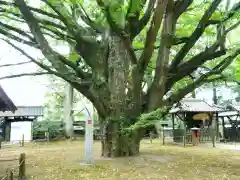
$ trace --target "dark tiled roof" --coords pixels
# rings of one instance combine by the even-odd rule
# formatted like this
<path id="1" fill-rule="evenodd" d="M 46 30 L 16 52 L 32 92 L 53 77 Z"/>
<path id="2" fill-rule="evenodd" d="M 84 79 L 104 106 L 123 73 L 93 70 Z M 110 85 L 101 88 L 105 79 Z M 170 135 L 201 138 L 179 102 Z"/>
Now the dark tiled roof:
<path id="1" fill-rule="evenodd" d="M 0 113 L 1 111 L 3 112 L 7 111 L 11 111 L 13 112 L 17 110 L 17 109 L 13 102 L 12 101 L 7 95 L 1 86 L 0 87 Z"/>
<path id="2" fill-rule="evenodd" d="M 32 116 L 37 117 L 43 116 L 44 110 L 43 106 L 17 106 L 17 110 L 13 113 L 14 112 L 0 112 L 0 117 L 28 117 Z"/>
<path id="3" fill-rule="evenodd" d="M 226 117 L 237 116 L 239 114 L 238 111 L 225 111 L 227 112 L 222 112 L 217 115 L 220 117 Z"/>
<path id="4" fill-rule="evenodd" d="M 220 113 L 219 112 L 219 116 L 224 117 L 236 116 L 240 114 L 240 103 L 235 103 L 231 104 L 227 104 L 225 107 L 225 109 L 228 111 Z"/>
<path id="5" fill-rule="evenodd" d="M 198 99 L 183 99 L 183 100 L 176 104 L 174 108 L 170 111 L 171 113 L 182 112 L 220 112 L 224 111 L 224 109 L 215 105 L 211 105 L 206 102 L 206 101 Z"/>
<path id="6" fill-rule="evenodd" d="M 236 110 L 236 111 L 240 112 L 240 103 L 238 103 L 234 104 L 228 105 L 232 110 Z"/>

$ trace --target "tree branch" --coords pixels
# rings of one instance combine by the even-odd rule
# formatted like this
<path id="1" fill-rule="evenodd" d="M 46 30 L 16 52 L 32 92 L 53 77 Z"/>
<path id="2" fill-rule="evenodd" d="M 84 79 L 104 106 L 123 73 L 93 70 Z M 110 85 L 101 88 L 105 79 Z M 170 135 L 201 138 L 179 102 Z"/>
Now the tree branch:
<path id="1" fill-rule="evenodd" d="M 192 47 L 194 46 L 197 41 L 201 36 L 202 35 L 206 28 L 209 24 L 207 23 L 209 19 L 215 11 L 220 3 L 221 3 L 221 0 L 214 0 L 211 4 L 207 11 L 204 14 L 199 22 L 198 26 L 197 27 L 192 34 L 189 39 L 186 43 L 180 50 L 177 54 L 172 62 L 171 66 L 169 71 L 171 72 L 177 67 L 187 54 Z"/>
<path id="2" fill-rule="evenodd" d="M 78 25 L 77 22 L 75 22 L 65 6 L 62 1 L 56 1 L 52 2 L 41 0 L 43 1 L 56 13 L 61 21 L 66 27 L 68 31 L 75 39 L 77 43 L 81 48 L 82 49 L 87 48 L 84 46 L 88 46 L 90 48 L 92 45 L 97 43 L 96 38 L 91 37 L 96 35 L 95 34 L 91 34 L 93 36 L 86 37 L 82 34 L 85 33 L 86 33 L 86 28 L 84 28 Z M 90 29 L 92 33 L 94 33 L 95 32 L 91 29 L 88 28 L 89 31 L 87 32 L 90 32 Z M 81 53 L 84 53 L 82 50 Z"/>
<path id="3" fill-rule="evenodd" d="M 75 4 L 75 2 L 73 6 L 77 6 L 75 7 L 73 7 L 73 11 L 75 11 L 79 12 L 81 19 L 89 26 L 98 33 L 103 33 L 103 27 L 100 26 L 100 24 L 97 24 L 93 21 L 91 19 L 87 13 L 82 5 L 83 4 Z"/>
<path id="4" fill-rule="evenodd" d="M 104 11 L 107 21 L 109 25 L 112 29 L 113 30 L 118 34 L 122 36 L 126 36 L 126 32 L 125 34 L 123 27 L 119 27 L 116 22 L 114 19 L 113 21 L 113 19 L 110 12 L 110 7 L 105 5 L 104 0 L 96 0 L 97 3 L 100 8 Z"/>
<path id="5" fill-rule="evenodd" d="M 237 21 L 236 23 L 231 26 L 227 29 L 225 30 L 225 34 L 227 34 L 238 27 L 240 25 L 240 21 Z"/>
<path id="6" fill-rule="evenodd" d="M 132 41 L 131 43 L 130 35 L 128 35 L 122 27 L 119 27 L 119 24 L 118 26 L 115 20 L 113 20 L 113 19 L 110 12 L 110 7 L 105 5 L 103 0 L 97 0 L 98 5 L 104 10 L 106 18 L 110 27 L 111 27 L 112 31 L 116 33 L 123 41 L 124 44 L 126 48 L 129 53 L 131 59 L 132 64 L 137 64 L 137 58 L 132 46 Z"/>
<path id="7" fill-rule="evenodd" d="M 29 9 L 34 12 L 38 13 L 42 15 L 44 15 L 51 18 L 55 19 L 59 19 L 59 16 L 55 14 L 47 12 L 38 8 L 33 8 L 35 7 L 28 6 Z M 0 0 L 0 6 L 1 4 L 3 5 L 17 7 L 17 4 L 16 3 L 8 2 Z"/>
<path id="8" fill-rule="evenodd" d="M 225 58 L 212 69 L 212 72 L 216 74 L 222 73 L 233 61 L 240 53 L 240 48 L 238 49 L 237 49 L 234 53 L 230 55 Z"/>
<path id="9" fill-rule="evenodd" d="M 174 10 L 176 19 L 178 19 L 181 15 L 181 14 L 185 12 L 190 5 L 192 4 L 193 0 L 179 0 L 175 2 L 174 5 Z"/>
<path id="10" fill-rule="evenodd" d="M 130 38 L 133 39 L 140 33 L 147 24 L 149 21 L 152 15 L 154 10 L 154 6 L 156 2 L 156 0 L 149 0 L 148 2 L 148 6 L 146 11 L 145 12 L 143 16 L 140 20 L 138 20 L 139 16 L 140 13 L 136 13 L 135 16 L 130 16 L 128 15 L 129 18 L 128 18 L 130 33 Z M 134 0 L 132 0 L 131 2 L 132 4 Z M 146 2 L 146 0 L 143 1 L 145 1 L 144 5 Z"/>
<path id="11" fill-rule="evenodd" d="M 176 82 L 188 75 L 194 72 L 196 69 L 207 61 L 221 56 L 225 54 L 226 53 L 226 49 L 221 47 L 219 51 L 216 51 L 217 49 L 224 41 L 223 41 L 228 33 L 239 26 L 240 24 L 240 22 L 238 21 L 226 30 L 221 30 L 221 34 L 218 34 L 218 37 L 216 41 L 210 48 L 206 48 L 205 51 L 200 53 L 189 60 L 179 65 L 179 68 L 173 70 L 171 75 L 167 83 L 167 90 L 169 90 L 175 82 Z"/>
<path id="12" fill-rule="evenodd" d="M 67 28 L 64 26 L 58 23 L 56 23 L 47 19 L 36 17 L 36 19 L 37 19 L 39 23 L 49 26 L 53 26 L 54 27 L 62 30 L 63 31 L 67 31 Z M 13 20 L 22 22 L 26 22 L 24 21 L 24 17 L 20 14 L 11 10 L 12 9 L 1 8 L 0 12 L 4 12 L 2 13 L 8 12 L 6 13 L 10 14 L 15 17 Z M 4 14 L 2 15 L 8 18 L 12 18 L 8 16 L 7 15 L 7 14 Z"/>
<path id="13" fill-rule="evenodd" d="M 201 27 L 205 29 L 208 25 L 213 24 L 218 24 L 227 20 L 231 18 L 236 12 L 240 7 L 240 2 L 235 4 L 234 6 L 226 16 L 224 19 L 217 21 L 219 20 L 208 20 L 210 16 L 209 16 L 208 17 L 206 20 L 206 16 L 207 11 L 208 13 L 210 15 L 211 12 L 209 11 L 211 8 L 212 5 L 212 9 L 214 9 L 214 5 L 216 8 L 218 2 L 216 1 L 214 1 L 210 7 L 206 12 L 203 17 L 200 21 L 198 28 L 194 31 L 192 35 L 186 44 L 182 48 L 179 52 L 175 57 L 170 67 L 170 71 L 171 75 L 176 70 L 176 66 L 178 66 L 182 60 L 189 51 L 193 46 L 195 43 L 202 34 L 197 35 L 199 36 L 197 39 L 195 36 L 195 40 L 194 44 L 191 44 L 191 39 L 194 39 L 193 35 L 198 31 L 201 32 Z M 238 22 L 234 24 L 229 28 L 223 32 L 222 36 L 221 38 L 217 40 L 219 41 L 223 38 L 231 31 L 236 28 L 240 25 L 240 22 Z M 204 26 L 204 24 L 200 24 L 201 22 L 204 18 L 207 22 Z M 202 29 L 203 31 L 200 33 L 202 33 L 205 31 Z M 192 46 L 187 46 L 190 44 Z M 218 43 L 222 43 L 220 42 L 215 42 Z M 214 4 L 215 2 L 215 5 Z M 205 18 L 204 17 L 205 15 Z"/>
<path id="14" fill-rule="evenodd" d="M 130 26 L 131 26 L 137 23 L 139 19 L 140 14 L 143 9 L 143 8 L 147 1 L 145 0 L 141 0 L 137 2 L 134 0 L 130 0 L 128 7 L 127 14 L 126 13 L 126 18 Z"/>
<path id="15" fill-rule="evenodd" d="M 67 74 L 71 74 L 69 72 L 69 69 L 61 62 L 65 62 L 69 61 L 65 59 L 65 57 L 56 52 L 52 49 L 43 35 L 39 26 L 36 19 L 28 8 L 24 0 L 15 0 L 16 5 L 18 6 L 26 21 L 29 27 L 31 32 L 34 36 L 41 50 L 44 55 L 49 61 L 57 71 Z"/>
<path id="16" fill-rule="evenodd" d="M 51 37 L 57 39 L 55 40 L 59 40 L 59 38 L 63 40 L 65 40 L 71 45 L 75 45 L 75 38 L 67 34 L 68 33 L 60 32 L 61 31 L 67 31 L 66 27 L 56 23 L 52 22 L 48 20 L 38 18 L 37 20 L 36 17 L 34 21 L 38 21 L 40 24 L 39 26 L 46 32 L 41 32 L 42 34 L 46 34 Z M 10 38 L 22 43 L 32 46 L 34 45 L 35 47 L 39 49 L 39 47 L 35 45 L 31 42 L 25 40 L 13 35 L 6 31 L 2 30 L 0 30 L 0 34 L 2 32 L 3 35 L 5 35 Z M 79 35 L 77 39 L 78 41 L 78 46 L 80 46 L 81 47 L 77 50 L 81 49 L 81 51 L 77 51 L 84 57 L 85 57 L 83 53 L 84 53 L 86 49 L 90 49 L 87 47 L 86 48 L 86 43 L 84 43 L 79 40 Z M 80 72 L 80 69 L 75 65 L 76 66 L 71 65 L 70 67 L 77 71 L 78 75 L 82 75 L 84 73 Z M 20 17 L 22 17 L 22 15 L 14 12 L 11 12 L 13 16 Z M 62 58 L 63 59 L 59 59 L 62 60 L 69 65 L 69 63 Z M 13 27 L 10 26 L 9 28 L 11 31 Z M 25 31 L 20 34 L 24 35 Z M 56 37 L 54 36 L 55 34 L 56 36 Z M 85 55 L 87 53 L 86 51 Z M 51 34 L 48 33 L 50 32 Z"/>
<path id="17" fill-rule="evenodd" d="M 4 30 L 5 29 L 0 28 L 0 34 L 1 34 L 15 41 L 28 45 L 32 47 L 39 48 L 39 47 L 35 42 L 29 41 L 26 40 L 13 34 L 8 31 Z"/>
<path id="18" fill-rule="evenodd" d="M 240 21 L 238 21 L 230 27 L 224 31 L 220 35 L 214 44 L 210 47 L 205 49 L 206 50 L 202 52 L 195 56 L 189 60 L 181 64 L 180 64 L 178 68 L 174 69 L 171 72 L 169 79 L 166 86 L 168 91 L 172 86 L 173 84 L 186 76 L 192 73 L 199 67 L 209 60 L 211 60 L 222 56 L 226 54 L 226 50 L 225 48 L 221 49 L 218 51 L 216 51 L 219 46 L 220 45 L 221 45 L 222 38 L 225 38 L 228 33 L 239 26 L 240 25 Z"/>
<path id="19" fill-rule="evenodd" d="M 64 24 L 70 33 L 74 36 L 76 35 L 76 30 L 78 29 L 76 23 L 73 22 L 71 17 L 64 17 L 69 15 L 68 14 L 68 13 L 64 5 L 61 1 L 55 2 L 53 3 L 59 3 L 55 5 L 54 6 L 51 2 L 43 0 L 41 0 L 45 3 L 57 14 L 59 18 Z"/>
<path id="20" fill-rule="evenodd" d="M 167 83 L 167 89 L 169 89 L 173 84 L 170 82 L 176 82 L 188 75 L 194 72 L 198 67 L 202 65 L 206 62 L 213 59 L 220 57 L 226 54 L 226 51 L 224 50 L 220 50 L 215 52 L 215 49 L 213 52 L 210 47 L 203 52 L 200 53 L 189 60 L 183 63 L 178 67 L 180 68 L 175 69 L 174 74 L 170 74 L 170 77 Z"/>
<path id="21" fill-rule="evenodd" d="M 186 43 L 189 38 L 187 37 L 181 37 L 177 38 L 179 37 L 175 37 L 174 36 L 172 45 L 178 45 L 184 43 Z M 139 51 L 144 50 L 144 47 L 140 47 L 132 49 L 135 51 Z M 155 50 L 159 49 L 160 45 L 154 45 L 154 50 Z"/>
<path id="22" fill-rule="evenodd" d="M 89 87 L 90 89 L 91 82 L 89 81 L 83 81 L 79 80 L 69 79 L 69 75 L 71 75 L 72 74 L 61 73 L 54 71 L 47 66 L 39 62 L 26 53 L 25 51 L 6 40 L 3 41 L 5 41 L 29 59 L 40 67 L 48 72 L 48 74 L 52 74 L 57 76 L 72 84 L 73 87 L 78 90 L 93 102 L 94 100 L 94 99 L 91 93 L 88 92 Z"/>
<path id="23" fill-rule="evenodd" d="M 175 31 L 176 20 L 174 15 L 174 2 L 173 0 L 169 0 L 168 3 L 165 13 L 165 14 L 161 36 L 161 42 L 160 47 L 158 51 L 158 56 L 157 56 L 155 72 L 154 79 L 149 89 L 149 95 L 148 110 L 152 110 L 159 106 L 165 93 L 165 85 L 167 80 L 168 74 L 168 66 L 170 55 L 170 51 L 172 44 Z M 158 94 L 158 98 L 156 98 L 156 94 Z"/>
<path id="24" fill-rule="evenodd" d="M 0 16 L 2 16 L 11 20 L 21 23 L 25 23 L 24 19 L 17 17 L 15 17 L 12 13 L 12 11 L 10 16 L 7 14 L 6 13 L 7 9 L 2 9 L 1 7 L 0 12 L 2 12 Z M 10 14 L 9 11 L 8 13 Z"/>
<path id="25" fill-rule="evenodd" d="M 222 73 L 233 61 L 240 53 L 240 49 L 238 49 L 231 55 L 225 58 L 221 61 L 210 71 L 205 74 L 201 75 L 201 77 L 196 80 L 185 87 L 180 89 L 177 93 L 175 93 L 165 100 L 164 104 L 171 105 L 177 102 L 187 95 L 187 94 L 191 92 L 196 88 L 202 85 L 203 83 L 208 82 L 219 79 L 220 78 L 215 78 L 207 79 L 213 75 L 217 75 Z"/>
<path id="26" fill-rule="evenodd" d="M 175 70 L 174 74 L 170 74 L 167 82 L 166 83 L 166 88 L 165 93 L 170 90 L 175 83 L 187 76 L 194 72 L 197 69 L 203 64 L 207 61 L 221 56 L 225 54 L 225 51 L 218 51 L 211 54 L 207 54 L 201 53 L 193 58 L 192 59 L 191 61 L 187 61 L 185 65 L 185 63 L 181 65 L 181 69 L 179 66 L 179 68 Z"/>
<path id="27" fill-rule="evenodd" d="M 56 29 L 54 29 L 50 27 L 42 25 L 39 26 L 44 30 L 49 32 L 55 35 L 57 40 L 58 38 L 56 37 L 58 37 L 63 40 L 65 40 L 70 44 L 74 44 L 75 40 L 74 37 L 71 36 L 67 34 L 63 33 Z"/>
<path id="28" fill-rule="evenodd" d="M 67 28 L 64 26 L 48 20 L 39 18 L 36 18 L 39 23 L 40 23 L 40 27 L 46 31 L 48 31 L 52 34 L 50 34 L 47 32 L 43 33 L 57 40 L 62 39 L 67 41 L 68 43 L 73 44 L 74 40 L 75 41 L 73 37 L 67 34 Z M 17 13 L 13 11 L 1 8 L 0 12 L 6 12 L 16 18 L 12 18 L 5 13 L 1 15 L 7 18 L 21 23 L 25 23 L 25 21 L 21 14 Z M 19 29 L 9 25 L 1 23 L 5 28 L 13 31 L 16 32 L 29 39 L 32 41 L 35 41 L 34 38 L 29 35 L 25 32 Z M 59 32 L 61 31 L 66 31 L 64 32 Z M 20 19 L 17 19 L 18 18 Z M 54 36 L 55 35 L 57 36 Z"/>
<path id="29" fill-rule="evenodd" d="M 52 74 L 48 72 L 37 72 L 35 73 L 25 73 L 12 75 L 0 77 L 0 80 L 8 79 L 12 78 L 16 78 L 26 76 L 36 76 L 43 75 Z"/>
<path id="30" fill-rule="evenodd" d="M 21 30 L 18 28 L 11 26 L 7 24 L 5 24 L 1 22 L 0 21 L 0 26 L 1 26 L 5 28 L 15 32 L 22 36 L 23 36 L 29 39 L 29 41 L 34 42 L 32 43 L 36 43 L 35 39 L 27 33 L 22 30 Z"/>
<path id="31" fill-rule="evenodd" d="M 12 64 L 8 64 L 0 65 L 0 68 L 4 67 L 15 66 L 27 64 L 32 63 L 32 61 L 25 61 L 27 62 L 23 62 Z"/>
<path id="32" fill-rule="evenodd" d="M 157 6 L 151 22 L 151 25 L 147 33 L 147 35 L 145 43 L 143 52 L 140 57 L 139 60 L 138 67 L 140 70 L 140 72 L 143 72 L 146 68 L 152 56 L 152 54 L 154 50 L 154 44 L 156 40 L 157 35 L 162 22 L 163 17 L 168 1 L 169 0 L 164 0 L 162 1 L 158 0 Z"/>
<path id="33" fill-rule="evenodd" d="M 2 40 L 9 44 L 11 46 L 25 56 L 29 59 L 30 59 L 30 61 L 34 63 L 43 69 L 49 72 L 51 73 L 49 74 L 53 74 L 64 79 L 66 78 L 62 75 L 63 74 L 56 72 L 58 71 L 54 71 L 49 67 L 48 66 L 41 63 L 36 60 L 28 54 L 22 49 L 18 47 L 9 41 L 5 39 L 0 39 Z"/>
<path id="34" fill-rule="evenodd" d="M 224 22 L 228 20 L 234 16 L 240 8 L 240 2 L 238 2 L 234 4 L 232 8 L 233 9 L 229 9 L 231 10 L 227 13 L 226 17 L 221 21 Z"/>
<path id="35" fill-rule="evenodd" d="M 179 89 L 177 92 L 173 93 L 170 97 L 165 100 L 164 100 L 163 104 L 167 106 L 171 106 L 176 103 L 178 102 L 195 89 L 199 87 L 206 82 L 206 80 L 208 76 L 209 75 L 206 75 L 202 76 L 193 82 L 189 84 L 183 88 Z"/>

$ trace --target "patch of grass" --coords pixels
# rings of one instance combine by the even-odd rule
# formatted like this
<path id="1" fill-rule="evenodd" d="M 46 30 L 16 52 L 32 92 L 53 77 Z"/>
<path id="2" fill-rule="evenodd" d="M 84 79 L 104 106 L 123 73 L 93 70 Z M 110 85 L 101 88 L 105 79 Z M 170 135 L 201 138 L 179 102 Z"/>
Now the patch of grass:
<path id="1" fill-rule="evenodd" d="M 141 145 L 141 155 L 134 157 L 107 159 L 100 158 L 100 142 L 95 141 L 93 149 L 94 150 L 95 166 L 81 166 L 80 163 L 84 161 L 84 143 L 81 139 L 74 141 L 65 141 L 49 143 L 28 143 L 25 147 L 21 148 L 17 146 L 0 150 L 0 155 L 5 156 L 16 156 L 22 152 L 25 152 L 27 156 L 27 171 L 28 179 L 33 180 L 86 180 L 95 180 L 100 179 L 107 180 L 130 179 L 135 180 L 140 179 L 173 180 L 191 180 L 195 179 L 200 180 L 240 180 L 240 151 L 217 149 L 219 148 L 189 147 L 185 148 L 176 146 L 162 146 L 159 140 L 154 140 L 152 144 L 144 140 Z M 6 165 L 0 162 L 0 174 L 5 172 L 6 168 L 17 164 L 17 162 Z"/>

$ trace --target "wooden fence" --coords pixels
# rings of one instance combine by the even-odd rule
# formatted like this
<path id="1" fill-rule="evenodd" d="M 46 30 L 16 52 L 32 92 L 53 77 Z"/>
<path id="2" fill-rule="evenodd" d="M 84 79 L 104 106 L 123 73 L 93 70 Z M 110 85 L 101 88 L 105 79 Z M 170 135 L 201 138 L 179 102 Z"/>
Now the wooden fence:
<path id="1" fill-rule="evenodd" d="M 19 160 L 19 162 L 18 166 L 13 169 L 8 168 L 5 175 L 4 176 L 1 180 L 13 180 L 14 178 L 13 174 L 18 170 L 18 179 L 21 180 L 25 180 L 26 174 L 26 157 L 25 153 L 21 153 L 19 158 L 17 159 L 0 159 L 0 162 L 14 161 Z"/>

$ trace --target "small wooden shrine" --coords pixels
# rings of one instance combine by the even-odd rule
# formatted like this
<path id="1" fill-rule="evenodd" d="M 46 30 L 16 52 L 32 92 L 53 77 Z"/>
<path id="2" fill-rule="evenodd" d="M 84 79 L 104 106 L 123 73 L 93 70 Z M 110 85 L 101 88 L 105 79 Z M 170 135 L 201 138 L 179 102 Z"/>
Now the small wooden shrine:
<path id="1" fill-rule="evenodd" d="M 173 134 L 174 138 L 174 142 L 183 142 L 184 146 L 188 143 L 193 143 L 193 132 L 197 131 L 196 138 L 198 135 L 198 143 L 209 141 L 213 141 L 213 146 L 215 146 L 215 142 L 219 135 L 219 121 L 218 114 L 225 111 L 223 107 L 218 107 L 215 105 L 211 105 L 204 100 L 196 99 L 184 99 L 178 103 L 171 109 L 170 113 L 172 114 Z M 181 120 L 176 123 L 175 119 Z"/>

